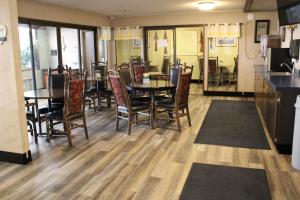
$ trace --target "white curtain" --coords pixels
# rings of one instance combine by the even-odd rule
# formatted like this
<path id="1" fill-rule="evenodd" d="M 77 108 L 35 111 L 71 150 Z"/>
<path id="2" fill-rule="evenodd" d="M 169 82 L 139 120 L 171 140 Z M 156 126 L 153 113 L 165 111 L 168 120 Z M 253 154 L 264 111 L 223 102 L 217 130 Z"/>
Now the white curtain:
<path id="1" fill-rule="evenodd" d="M 99 40 L 111 40 L 112 36 L 111 38 L 111 28 L 109 27 L 99 27 L 98 30 L 98 36 Z"/>
<path id="2" fill-rule="evenodd" d="M 114 40 L 126 40 L 137 39 L 141 40 L 142 38 L 142 28 L 140 27 L 115 27 L 114 30 Z"/>
<path id="3" fill-rule="evenodd" d="M 239 23 L 233 24 L 223 23 L 225 24 L 209 24 L 208 27 L 208 37 L 212 38 L 219 37 L 240 37 L 240 25 Z"/>

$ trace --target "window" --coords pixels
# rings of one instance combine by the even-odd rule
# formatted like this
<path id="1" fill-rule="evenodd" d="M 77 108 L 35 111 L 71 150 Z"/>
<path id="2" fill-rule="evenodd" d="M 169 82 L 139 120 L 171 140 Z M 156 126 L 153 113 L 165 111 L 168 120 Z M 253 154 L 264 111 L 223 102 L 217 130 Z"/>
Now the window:
<path id="1" fill-rule="evenodd" d="M 30 28 L 28 24 L 19 24 L 18 30 L 19 30 L 20 49 L 21 59 L 21 63 L 23 79 L 24 90 L 26 91 L 34 89 L 33 84 L 32 62 L 31 48 L 30 41 Z"/>
<path id="2" fill-rule="evenodd" d="M 79 69 L 80 67 L 79 48 L 79 44 L 78 29 L 68 28 L 61 28 L 61 38 L 62 56 L 62 60 L 63 64 L 74 69 Z"/>

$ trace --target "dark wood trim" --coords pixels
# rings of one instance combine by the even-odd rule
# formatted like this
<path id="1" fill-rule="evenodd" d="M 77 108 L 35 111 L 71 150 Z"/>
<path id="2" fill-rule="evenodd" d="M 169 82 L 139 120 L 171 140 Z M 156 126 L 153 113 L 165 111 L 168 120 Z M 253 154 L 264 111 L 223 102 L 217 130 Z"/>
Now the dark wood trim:
<path id="1" fill-rule="evenodd" d="M 200 83 L 202 84 L 203 82 L 203 80 L 200 80 L 200 82 L 199 81 L 199 79 L 193 79 L 192 78 L 191 83 Z"/>
<path id="2" fill-rule="evenodd" d="M 93 26 L 83 25 L 70 23 L 66 23 L 53 21 L 43 20 L 28 18 L 19 17 L 19 23 L 30 23 L 35 25 L 52 26 L 59 27 L 72 28 L 88 30 L 93 30 L 97 27 Z"/>
<path id="3" fill-rule="evenodd" d="M 81 43 L 81 30 L 79 29 L 77 29 L 78 41 L 78 46 L 79 60 L 79 70 L 82 74 L 82 66 L 83 68 L 82 63 L 82 58 Z"/>
<path id="4" fill-rule="evenodd" d="M 3 162 L 7 162 L 11 163 L 20 164 L 24 165 L 31 161 L 32 161 L 31 153 L 30 149 L 27 153 L 26 155 L 26 153 L 20 154 L 22 153 L 17 153 L 2 151 L 0 151 L 0 161 Z"/>
<path id="5" fill-rule="evenodd" d="M 246 0 L 243 11 L 246 12 L 251 12 L 251 8 L 253 3 L 253 0 Z"/>
<path id="6" fill-rule="evenodd" d="M 203 91 L 203 94 L 206 96 L 224 96 L 241 97 L 253 97 L 255 96 L 254 92 L 237 92 L 221 91 Z"/>
<path id="7" fill-rule="evenodd" d="M 31 60 L 33 81 L 33 86 L 34 90 L 38 89 L 36 87 L 36 83 L 35 68 L 36 70 L 35 61 L 35 57 L 34 53 L 33 40 L 32 28 L 32 24 L 28 24 L 29 26 L 29 38 L 30 44 Z"/>
<path id="8" fill-rule="evenodd" d="M 57 42 L 58 58 L 58 63 L 59 65 L 63 65 L 62 52 L 61 37 L 61 28 L 59 27 L 57 27 Z M 54 65 L 53 67 L 55 67 Z"/>
<path id="9" fill-rule="evenodd" d="M 96 27 L 94 30 L 94 51 L 95 57 L 93 58 L 95 58 L 94 62 L 96 63 L 99 62 L 99 50 L 98 35 L 98 30 Z"/>
<path id="10" fill-rule="evenodd" d="M 268 24 L 267 29 L 267 36 L 269 34 L 270 30 L 270 20 L 255 20 L 255 30 L 254 39 L 254 43 L 259 43 L 261 42 L 257 40 L 257 24 L 261 22 L 266 22 Z"/>

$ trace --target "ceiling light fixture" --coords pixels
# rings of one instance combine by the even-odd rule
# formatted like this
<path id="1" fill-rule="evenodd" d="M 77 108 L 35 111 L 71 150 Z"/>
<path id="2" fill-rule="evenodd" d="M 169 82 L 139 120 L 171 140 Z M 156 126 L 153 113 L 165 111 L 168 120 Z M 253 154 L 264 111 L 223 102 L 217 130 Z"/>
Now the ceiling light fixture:
<path id="1" fill-rule="evenodd" d="M 215 8 L 215 3 L 213 2 L 200 2 L 199 4 L 198 2 L 198 7 L 200 10 L 207 11 L 211 10 Z"/>

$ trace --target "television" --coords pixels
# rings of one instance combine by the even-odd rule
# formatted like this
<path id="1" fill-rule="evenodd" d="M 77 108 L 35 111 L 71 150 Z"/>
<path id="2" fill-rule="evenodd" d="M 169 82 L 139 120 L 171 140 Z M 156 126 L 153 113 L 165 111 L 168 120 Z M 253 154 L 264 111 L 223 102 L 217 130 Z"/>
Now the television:
<path id="1" fill-rule="evenodd" d="M 282 26 L 296 24 L 300 23 L 300 0 L 277 0 L 278 13 L 280 26 Z"/>

